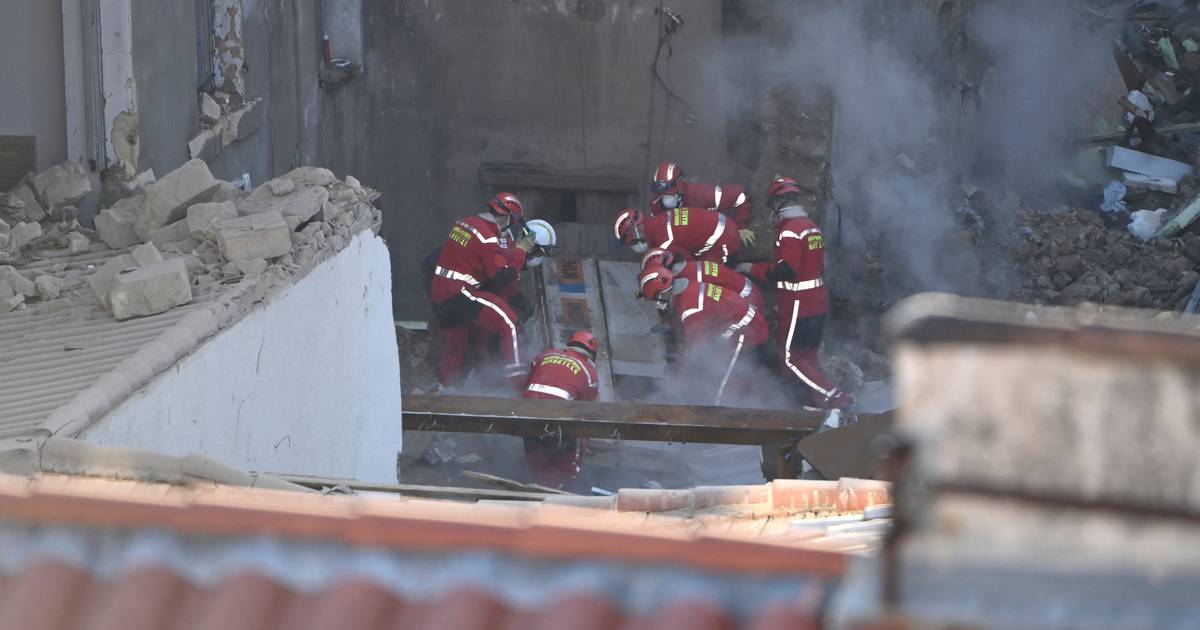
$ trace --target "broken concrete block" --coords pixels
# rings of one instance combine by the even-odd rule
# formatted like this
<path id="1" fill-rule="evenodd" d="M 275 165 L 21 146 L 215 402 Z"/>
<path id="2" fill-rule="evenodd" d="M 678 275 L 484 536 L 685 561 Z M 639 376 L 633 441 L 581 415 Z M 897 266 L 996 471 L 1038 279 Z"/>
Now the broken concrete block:
<path id="1" fill-rule="evenodd" d="M 62 281 L 55 277 L 50 275 L 41 275 L 36 278 L 34 282 L 38 293 L 44 300 L 52 300 L 57 298 L 60 294 L 62 290 Z"/>
<path id="2" fill-rule="evenodd" d="M 142 238 L 137 234 L 135 227 L 140 210 L 144 203 L 145 195 L 140 195 L 119 200 L 113 207 L 102 211 L 95 217 L 95 223 L 99 237 L 105 244 L 114 249 L 123 249 L 142 242 Z"/>
<path id="3" fill-rule="evenodd" d="M 227 201 L 220 203 L 204 203 L 191 206 L 187 211 L 186 220 L 190 236 L 198 240 L 216 240 L 216 224 L 223 219 L 237 218 L 238 214 L 236 206 L 231 202 Z"/>
<path id="4" fill-rule="evenodd" d="M 153 243 L 146 243 L 133 249 L 130 253 L 139 266 L 147 266 L 162 262 L 163 258 L 159 251 Z"/>
<path id="5" fill-rule="evenodd" d="M 88 284 L 107 308 L 109 295 L 114 278 L 123 271 L 136 268 L 138 263 L 130 254 L 122 254 L 111 259 L 87 278 Z"/>
<path id="6" fill-rule="evenodd" d="M 206 201 L 217 188 L 218 183 L 203 160 L 193 159 L 149 186 L 135 228 L 141 238 L 148 239 L 151 233 L 161 228 L 184 218 L 187 208 L 194 204 Z"/>
<path id="7" fill-rule="evenodd" d="M 78 232 L 71 232 L 68 236 L 68 246 L 71 254 L 78 254 L 90 252 L 90 240 L 84 235 Z"/>
<path id="8" fill-rule="evenodd" d="M 291 249 L 290 230 L 282 215 L 276 211 L 269 211 L 235 219 L 226 219 L 219 222 L 217 229 L 219 246 L 223 256 L 230 261 L 274 258 L 289 253 Z"/>
<path id="9" fill-rule="evenodd" d="M 332 221 L 341 212 L 341 208 L 335 204 L 327 201 L 322 206 L 322 211 L 321 220 L 327 222 Z"/>
<path id="10" fill-rule="evenodd" d="M 1123 184 L 1128 188 L 1135 189 L 1154 190 L 1171 194 L 1178 192 L 1178 181 L 1170 179 L 1154 177 L 1133 173 L 1126 172 L 1123 177 Z"/>
<path id="11" fill-rule="evenodd" d="M 241 108 L 226 115 L 223 132 L 224 144 L 228 145 L 246 138 L 252 134 L 265 123 L 266 109 L 261 103 L 261 99 L 257 99 L 248 103 Z"/>
<path id="12" fill-rule="evenodd" d="M 231 262 L 245 275 L 251 277 L 255 277 L 262 274 L 266 269 L 268 265 L 267 260 L 261 259 L 241 260 Z"/>
<path id="13" fill-rule="evenodd" d="M 317 186 L 311 186 L 298 188 L 291 194 L 281 197 L 274 196 L 267 185 L 258 187 L 249 197 L 237 203 L 239 214 L 246 216 L 271 211 L 277 211 L 283 216 L 298 219 L 300 224 L 306 222 L 322 210 L 323 204 L 329 200 L 329 193 L 327 189 Z"/>
<path id="14" fill-rule="evenodd" d="M 282 177 L 291 180 L 300 186 L 329 186 L 339 182 L 333 172 L 326 168 L 314 167 L 299 167 L 287 173 Z"/>
<path id="15" fill-rule="evenodd" d="M 6 282 L 12 289 L 15 293 L 19 293 L 29 297 L 33 297 L 37 295 L 37 290 L 34 282 L 26 278 L 20 274 L 11 266 L 0 266 L 0 279 Z"/>
<path id="16" fill-rule="evenodd" d="M 197 159 L 209 162 L 218 157 L 222 150 L 224 145 L 220 129 L 217 128 L 203 130 L 194 137 L 188 143 L 189 157 L 193 159 Z"/>
<path id="17" fill-rule="evenodd" d="M 293 180 L 284 178 L 270 180 L 266 185 L 274 196 L 284 196 L 293 192 L 296 188 L 296 184 Z"/>
<path id="18" fill-rule="evenodd" d="M 43 234 L 42 228 L 40 224 L 35 222 L 21 222 L 11 228 L 10 233 L 11 247 L 14 252 L 18 252 L 33 240 L 40 238 Z"/>
<path id="19" fill-rule="evenodd" d="M 80 163 L 73 161 L 67 161 L 52 168 L 34 177 L 32 182 L 34 190 L 47 209 L 69 205 L 77 206 L 92 190 L 91 184 L 86 171 Z"/>
<path id="20" fill-rule="evenodd" d="M 26 221 L 39 222 L 45 218 L 46 212 L 33 191 L 28 185 L 20 185 L 13 192 L 17 199 L 23 203 L 23 210 Z"/>
<path id="21" fill-rule="evenodd" d="M 234 279 L 242 277 L 244 275 L 241 269 L 235 263 L 231 262 L 221 267 L 220 271 L 223 278 L 228 279 Z"/>
<path id="22" fill-rule="evenodd" d="M 147 169 L 130 180 L 125 182 L 120 183 L 121 190 L 126 196 L 130 196 L 144 194 L 146 187 L 158 180 L 153 169 Z"/>
<path id="23" fill-rule="evenodd" d="M 190 234 L 188 230 L 186 220 L 180 220 L 151 233 L 146 240 L 160 249 L 165 249 L 167 245 L 183 241 L 190 239 Z"/>
<path id="24" fill-rule="evenodd" d="M 7 280 L 0 278 L 0 299 L 5 299 L 13 296 L 15 293 L 14 289 L 11 287 Z"/>
<path id="25" fill-rule="evenodd" d="M 0 313 L 7 313 L 12 311 L 25 302 L 25 296 L 20 294 L 16 294 L 14 295 L 0 300 Z"/>
<path id="26" fill-rule="evenodd" d="M 120 321 L 131 318 L 157 314 L 186 303 L 192 299 L 191 285 L 188 276 L 185 262 L 181 259 L 176 258 L 121 273 L 114 278 L 109 296 L 109 301 L 114 318 Z"/>
<path id="27" fill-rule="evenodd" d="M 214 124 L 220 119 L 222 111 L 220 105 L 208 93 L 202 93 L 200 97 L 199 107 L 201 121 L 210 125 Z"/>
<path id="28" fill-rule="evenodd" d="M 211 197 L 210 202 L 215 203 L 233 202 L 241 198 L 242 194 L 241 190 L 231 182 L 220 181 L 217 189 Z"/>

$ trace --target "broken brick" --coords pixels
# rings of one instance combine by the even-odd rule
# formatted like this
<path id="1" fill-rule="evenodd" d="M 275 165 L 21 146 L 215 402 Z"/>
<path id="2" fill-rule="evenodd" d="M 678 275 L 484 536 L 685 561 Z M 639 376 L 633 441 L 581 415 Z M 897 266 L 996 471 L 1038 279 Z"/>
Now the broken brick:
<path id="1" fill-rule="evenodd" d="M 279 211 L 269 211 L 235 219 L 226 219 L 219 222 L 217 229 L 219 246 L 224 257 L 231 261 L 274 258 L 290 253 L 292 244 L 290 236 L 291 232 Z"/>
<path id="2" fill-rule="evenodd" d="M 113 280 L 109 301 L 113 316 L 118 321 L 132 318 L 157 314 L 186 303 L 193 299 L 185 262 L 181 259 L 176 258 L 118 274 Z"/>
<path id="3" fill-rule="evenodd" d="M 192 159 L 179 168 L 165 176 L 149 186 L 135 228 L 140 238 L 147 239 L 152 232 L 184 218 L 187 208 L 194 204 L 206 201 L 218 187 L 218 182 L 212 175 L 206 163 L 202 160 Z"/>
<path id="4" fill-rule="evenodd" d="M 119 200 L 113 207 L 101 211 L 95 218 L 95 224 L 99 237 L 105 244 L 114 249 L 124 249 L 142 241 L 135 228 L 138 216 L 145 199 L 144 194 Z"/>

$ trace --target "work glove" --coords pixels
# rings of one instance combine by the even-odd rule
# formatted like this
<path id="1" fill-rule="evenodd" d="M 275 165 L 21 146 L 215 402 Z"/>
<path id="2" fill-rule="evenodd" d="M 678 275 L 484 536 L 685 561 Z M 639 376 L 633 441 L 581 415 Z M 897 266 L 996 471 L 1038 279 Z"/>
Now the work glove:
<path id="1" fill-rule="evenodd" d="M 536 246 L 536 242 L 532 233 L 527 232 L 516 242 L 516 247 L 527 253 L 533 250 Z"/>
<path id="2" fill-rule="evenodd" d="M 749 229 L 739 229 L 739 235 L 743 244 L 750 245 L 754 245 L 756 241 L 756 236 L 753 230 Z"/>
<path id="3" fill-rule="evenodd" d="M 740 273 L 744 275 L 749 275 L 752 269 L 752 263 L 747 262 L 743 262 L 736 265 L 735 270 Z"/>

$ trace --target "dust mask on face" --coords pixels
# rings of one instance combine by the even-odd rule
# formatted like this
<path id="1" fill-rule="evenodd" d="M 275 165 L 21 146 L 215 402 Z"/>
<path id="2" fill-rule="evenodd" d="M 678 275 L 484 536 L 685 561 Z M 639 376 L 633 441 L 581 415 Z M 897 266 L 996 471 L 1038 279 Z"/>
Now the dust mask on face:
<path id="1" fill-rule="evenodd" d="M 675 194 L 677 195 L 665 195 L 661 197 L 661 202 L 664 208 L 669 209 L 674 209 L 680 206 L 682 199 L 681 195 Z"/>
<path id="2" fill-rule="evenodd" d="M 646 252 L 648 248 L 646 241 L 639 241 L 632 244 L 631 248 L 635 253 L 642 254 Z"/>

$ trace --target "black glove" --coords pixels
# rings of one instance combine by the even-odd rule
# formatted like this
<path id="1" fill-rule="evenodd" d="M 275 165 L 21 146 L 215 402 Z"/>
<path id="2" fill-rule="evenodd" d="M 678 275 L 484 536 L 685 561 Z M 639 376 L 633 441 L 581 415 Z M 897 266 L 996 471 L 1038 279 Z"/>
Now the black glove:
<path id="1" fill-rule="evenodd" d="M 534 304 L 524 295 L 519 293 L 509 298 L 509 304 L 516 314 L 521 322 L 529 320 L 535 313 Z"/>

